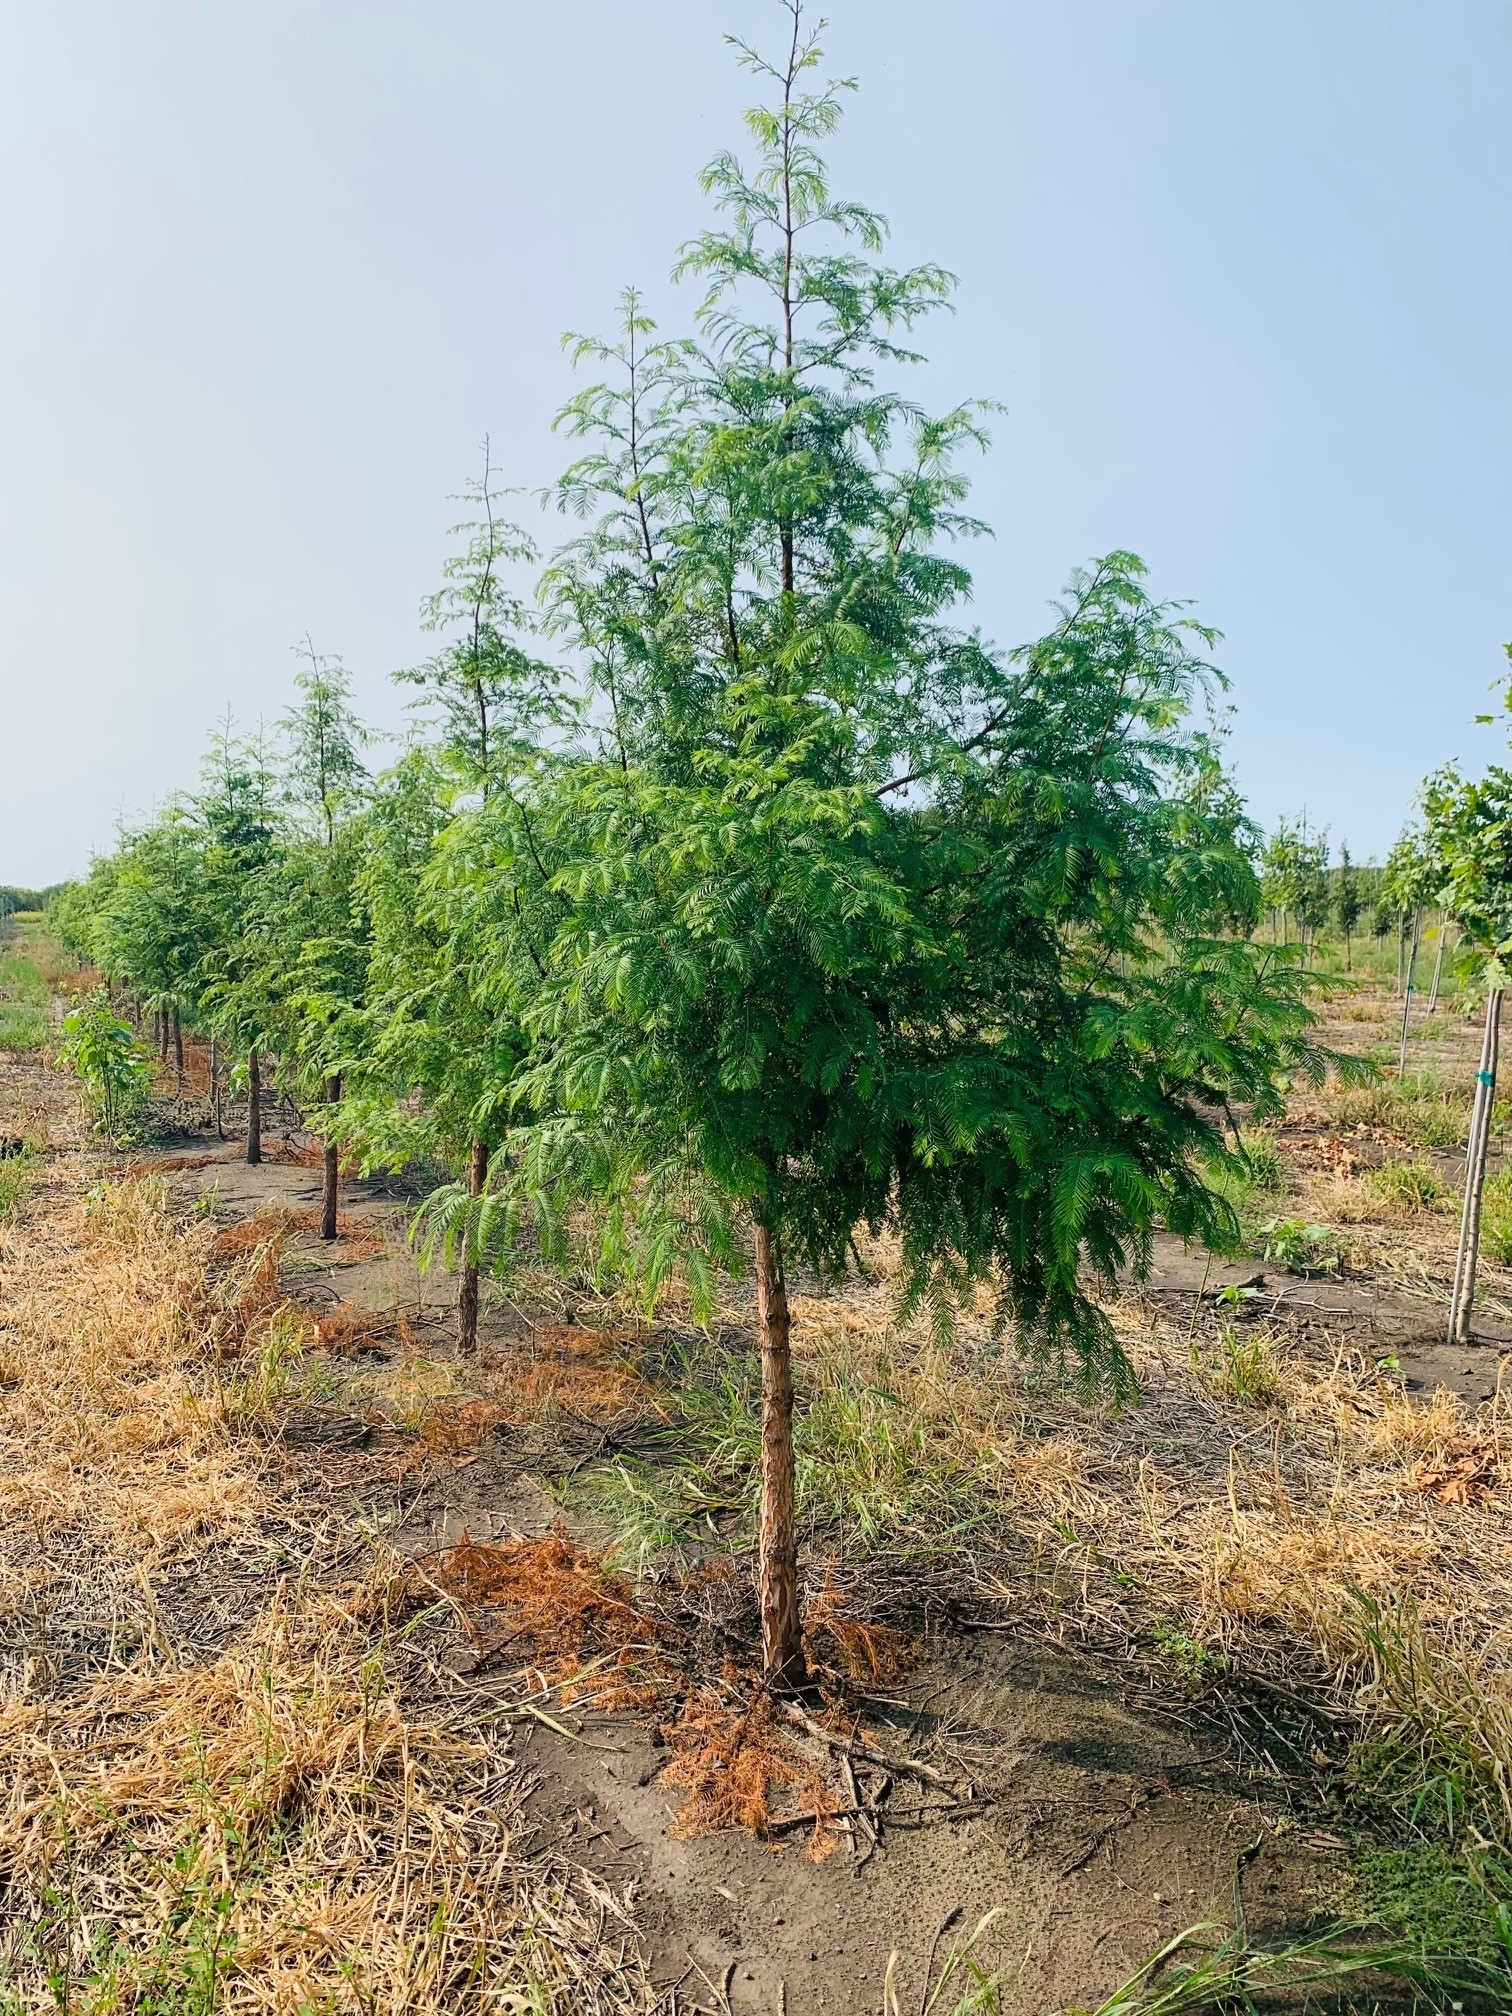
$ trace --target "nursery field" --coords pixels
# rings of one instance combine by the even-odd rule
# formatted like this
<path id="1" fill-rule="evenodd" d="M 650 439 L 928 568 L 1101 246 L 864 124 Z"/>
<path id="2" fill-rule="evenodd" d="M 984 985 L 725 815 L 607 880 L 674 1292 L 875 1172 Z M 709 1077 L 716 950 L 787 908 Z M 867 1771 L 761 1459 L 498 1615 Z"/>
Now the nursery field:
<path id="1" fill-rule="evenodd" d="M 1503 1348 L 1512 1348 L 1512 1214 L 1493 1153 L 1474 1342 L 1444 1343 L 1462 1129 L 1479 1037 L 1472 1004 L 1448 995 L 1415 1026 L 1408 1075 L 1298 1090 L 1235 1194 L 1251 1255 L 1224 1261 L 1160 1234 L 1151 1272 L 1105 1304 L 1139 1379 L 1138 1405 L 1081 1404 L 1019 1363 L 982 1314 L 945 1338 L 896 1320 L 889 1246 L 871 1243 L 843 1292 L 791 1281 L 808 1693 L 790 1700 L 765 1687 L 751 1568 L 760 1461 L 753 1309 L 739 1280 L 700 1323 L 673 1295 L 653 1325 L 582 1277 L 531 1267 L 483 1294 L 476 1354 L 457 1354 L 453 1279 L 413 1263 L 406 1178 L 346 1180 L 336 1241 L 317 1237 L 323 1149 L 286 1110 L 267 1114 L 262 1165 L 246 1165 L 237 1107 L 210 1111 L 203 1045 L 163 1067 L 129 1148 L 102 1143 L 53 1057 L 54 992 L 79 978 L 36 920 L 22 918 L 0 958 L 0 994 L 42 1020 L 10 1031 L 0 1068 L 0 2009 L 205 2010 L 1129 2011 L 1243 2005 L 1379 2009 L 1497 2002 L 1507 1963 L 1512 1741 Z M 1327 1034 L 1340 1050 L 1392 1059 L 1401 1010 L 1384 973 L 1333 993 Z"/>

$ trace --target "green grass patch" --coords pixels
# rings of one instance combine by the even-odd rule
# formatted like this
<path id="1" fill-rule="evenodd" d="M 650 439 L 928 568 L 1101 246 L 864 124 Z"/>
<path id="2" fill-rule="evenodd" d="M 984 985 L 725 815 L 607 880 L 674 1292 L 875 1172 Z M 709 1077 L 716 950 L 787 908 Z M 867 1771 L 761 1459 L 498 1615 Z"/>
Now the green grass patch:
<path id="1" fill-rule="evenodd" d="M 49 986 L 37 962 L 12 945 L 0 950 L 0 1049 L 33 1050 L 43 1046 L 49 1031 Z"/>
<path id="2" fill-rule="evenodd" d="M 0 1050 L 35 1050 L 42 1047 L 50 1033 L 46 1012 L 29 1004 L 0 1000 Z"/>
<path id="3" fill-rule="evenodd" d="M 1502 1169 L 1487 1178 L 1483 1194 L 1481 1234 L 1481 1251 L 1487 1257 L 1501 1266 L 1512 1265 L 1512 1169 Z"/>
<path id="4" fill-rule="evenodd" d="M 35 1188 L 40 1178 L 42 1163 L 40 1148 L 28 1142 L 20 1153 L 0 1157 L 0 1223 L 9 1220 Z"/>
<path id="5" fill-rule="evenodd" d="M 1364 1183 L 1370 1194 L 1381 1202 L 1417 1210 L 1432 1210 L 1443 1200 L 1446 1194 L 1446 1186 L 1434 1167 L 1421 1159 L 1410 1162 L 1390 1161 L 1365 1174 Z"/>
<path id="6" fill-rule="evenodd" d="M 795 1423 L 797 1507 L 807 1541 L 865 1552 L 882 1546 L 946 1544 L 989 1525 L 995 1516 L 973 1473 L 943 1444 L 939 1422 L 893 1387 L 885 1360 L 858 1367 L 842 1351 L 825 1348 L 798 1363 L 799 1407 Z M 658 1388 L 677 1394 L 680 1440 L 665 1456 L 650 1461 L 623 1458 L 585 1470 L 569 1487 L 573 1502 L 594 1518 L 625 1567 L 673 1554 L 694 1555 L 712 1545 L 744 1546 L 754 1532 L 759 1493 L 761 1451 L 759 1365 L 755 1352 L 702 1340 L 685 1348 L 673 1347 L 653 1375 Z"/>
<path id="7" fill-rule="evenodd" d="M 1335 1123 L 1342 1128 L 1358 1126 L 1392 1132 L 1418 1146 L 1445 1149 L 1462 1148 L 1467 1136 L 1474 1087 L 1436 1076 L 1418 1075 L 1399 1080 L 1388 1079 L 1334 1088 L 1329 1101 Z M 1499 1127 L 1503 1116 L 1499 1107 L 1495 1117 Z"/>
<path id="8" fill-rule="evenodd" d="M 1492 1977 L 1511 1960 L 1506 1877 L 1479 1852 L 1457 1852 L 1437 1842 L 1420 1840 L 1370 1851 L 1356 1859 L 1331 1903 L 1350 1917 L 1377 1927 L 1412 1950 L 1426 1956 L 1456 1955 L 1483 1966 Z"/>

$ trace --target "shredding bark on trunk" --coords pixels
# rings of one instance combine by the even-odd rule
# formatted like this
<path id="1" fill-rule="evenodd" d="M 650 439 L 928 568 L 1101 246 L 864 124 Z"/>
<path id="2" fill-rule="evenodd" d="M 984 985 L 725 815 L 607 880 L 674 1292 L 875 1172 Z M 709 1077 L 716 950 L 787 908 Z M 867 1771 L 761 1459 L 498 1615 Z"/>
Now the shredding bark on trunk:
<path id="1" fill-rule="evenodd" d="M 476 1351 L 480 1297 L 480 1271 L 474 1229 L 470 1222 L 469 1236 L 464 1245 L 458 1304 L 458 1347 L 465 1355 Z M 468 1178 L 468 1195 L 474 1201 L 483 1195 L 488 1167 L 488 1150 L 486 1141 L 475 1137 L 471 1147 Z"/>
<path id="2" fill-rule="evenodd" d="M 248 1053 L 248 1118 L 246 1160 L 249 1165 L 259 1165 L 262 1160 L 261 1131 L 261 1063 L 259 1050 L 254 1046 Z"/>
<path id="3" fill-rule="evenodd" d="M 338 1235 L 338 1211 L 340 1168 L 340 1148 L 334 1137 L 328 1132 L 325 1139 L 323 1169 L 322 1206 L 320 1236 L 324 1241 L 334 1241 Z M 326 1081 L 327 1102 L 333 1107 L 340 1101 L 342 1082 L 340 1074 L 332 1074 Z"/>
<path id="4" fill-rule="evenodd" d="M 754 1235 L 762 1370 L 761 1417 L 762 1468 L 758 1548 L 758 1591 L 761 1616 L 764 1672 L 769 1686 L 780 1692 L 801 1691 L 808 1679 L 800 1623 L 793 1428 L 794 1398 L 791 1353 L 791 1322 L 779 1235 L 758 1221 Z"/>

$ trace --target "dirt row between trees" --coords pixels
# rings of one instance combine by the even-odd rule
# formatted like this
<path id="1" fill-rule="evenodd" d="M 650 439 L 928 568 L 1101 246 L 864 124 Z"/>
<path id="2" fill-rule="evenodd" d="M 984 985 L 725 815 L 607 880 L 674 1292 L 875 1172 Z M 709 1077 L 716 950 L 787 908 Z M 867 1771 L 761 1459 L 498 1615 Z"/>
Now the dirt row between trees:
<path id="1" fill-rule="evenodd" d="M 46 1134 L 46 1178 L 0 1245 L 6 1601 L 0 1608 L 1 1862 L 9 1994 L 43 2008 L 45 1982 L 115 1972 L 140 1995 L 209 1979 L 217 2007 L 469 2008 L 485 1979 L 549 2008 L 845 2011 L 954 2005 L 978 1965 L 1012 2012 L 1094 2006 L 1184 1926 L 1231 1917 L 1238 1870 L 1254 1936 L 1284 1941 L 1348 1905 L 1357 1816 L 1339 1804 L 1368 1642 L 1360 1621 L 1412 1592 L 1413 1621 L 1482 1660 L 1508 1601 L 1494 1343 L 1441 1363 L 1420 1282 L 1392 1277 L 1278 1278 L 1222 1300 L 1254 1273 L 1163 1251 L 1153 1282 L 1115 1308 L 1147 1397 L 1115 1421 L 1031 1385 L 975 1330 L 947 1350 L 892 1328 L 884 1252 L 847 1296 L 794 1298 L 810 1442 L 802 1454 L 811 1640 L 825 1698 L 794 1720 L 755 1686 L 755 1613 L 741 1559 L 743 1303 L 708 1338 L 671 1316 L 654 1330 L 579 1285 L 527 1278 L 487 1298 L 477 1360 L 453 1354 L 450 1281 L 414 1271 L 393 1186 L 349 1181 L 335 1249 L 313 1236 L 319 1149 L 276 1127 L 261 1169 L 204 1129 L 131 1156 L 104 1156 L 83 1138 L 70 1088 L 36 1060 L 13 1057 L 0 1075 L 0 1128 Z M 1299 1108 L 1291 1182 L 1331 1128 Z M 1384 1670 L 1373 1677 L 1385 1729 L 1395 1712 Z"/>

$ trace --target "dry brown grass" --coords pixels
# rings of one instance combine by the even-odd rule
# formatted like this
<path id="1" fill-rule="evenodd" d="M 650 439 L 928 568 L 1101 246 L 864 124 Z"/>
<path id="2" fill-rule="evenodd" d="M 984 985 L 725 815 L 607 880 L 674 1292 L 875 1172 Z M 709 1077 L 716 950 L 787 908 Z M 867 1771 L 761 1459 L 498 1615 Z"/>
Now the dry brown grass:
<path id="1" fill-rule="evenodd" d="M 89 1982 L 90 2008 L 174 2007 L 253 2011 L 455 2012 L 515 2007 L 552 2011 L 641 2010 L 650 1999 L 616 1900 L 579 1872 L 521 1856 L 515 1833 L 524 1783 L 499 1733 L 405 1710 L 382 1581 L 341 1595 L 290 1595 L 274 1603 L 254 1633 L 219 1659 L 188 1673 L 163 1668 L 120 1674 L 65 1702 L 11 1705 L 0 1717 L 0 1885 L 12 1927 L 11 1970 L 27 2008 L 49 2008 L 43 1966 Z"/>
<path id="2" fill-rule="evenodd" d="M 484 1362 L 490 1389 L 516 1419 L 546 1416 L 555 1408 L 564 1408 L 593 1421 L 610 1421 L 623 1414 L 660 1404 L 638 1370 L 638 1338 L 631 1330 L 566 1323 L 535 1324 L 529 1347 L 490 1350 Z"/>
<path id="3" fill-rule="evenodd" d="M 224 1256 L 247 1252 L 271 1241 L 286 1241 L 297 1233 L 319 1234 L 322 1214 L 318 1208 L 299 1210 L 281 1204 L 263 1207 L 251 1216 L 228 1225 L 217 1235 L 216 1253 Z M 339 1212 L 336 1241 L 321 1243 L 320 1251 L 335 1265 L 378 1257 L 388 1250 L 383 1226 L 374 1219 Z"/>
<path id="4" fill-rule="evenodd" d="M 247 1436 L 299 1381 L 298 1349 L 311 1327 L 279 1299 L 276 1225 L 230 1250 L 203 1219 L 179 1217 L 160 1178 L 145 1176 L 9 1229 L 0 1252 L 0 2007 L 12 2012 L 77 2011 L 371 2012 L 640 2011 L 653 2002 L 620 1905 L 584 1873 L 522 1851 L 514 1829 L 523 1788 L 502 1725 L 466 1726 L 454 1718 L 392 1604 L 414 1606 L 411 1581 L 384 1570 L 338 1593 L 299 1573 L 252 1603 L 252 1621 L 217 1651 L 182 1647 L 159 1595 L 288 1516 L 265 1435 Z M 95 1658 L 65 1675 L 34 1650 L 55 1618 L 114 1619 Z M 411 1705 L 407 1675 L 425 1679 L 429 1708 Z"/>
<path id="5" fill-rule="evenodd" d="M 12 1597 L 46 1578 L 61 1557 L 137 1561 L 246 1530 L 258 1508 L 257 1461 L 231 1443 L 226 1414 L 274 1341 L 278 1291 L 265 1251 L 256 1248 L 229 1271 L 211 1272 L 212 1233 L 203 1224 L 175 1222 L 160 1181 L 149 1178 L 108 1189 L 96 1200 L 30 1221 L 9 1240 L 0 1263 L 0 1555 Z"/>

